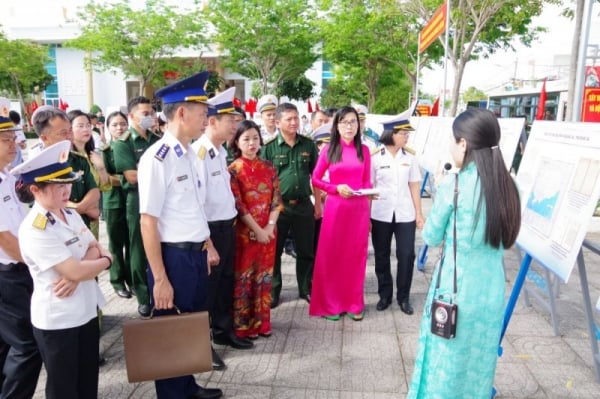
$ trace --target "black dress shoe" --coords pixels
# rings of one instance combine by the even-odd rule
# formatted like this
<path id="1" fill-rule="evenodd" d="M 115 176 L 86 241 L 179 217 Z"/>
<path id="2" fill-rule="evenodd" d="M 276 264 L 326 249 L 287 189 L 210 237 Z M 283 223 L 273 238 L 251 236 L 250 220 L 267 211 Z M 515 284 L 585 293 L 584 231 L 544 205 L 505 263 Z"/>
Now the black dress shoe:
<path id="1" fill-rule="evenodd" d="M 224 362 L 215 350 L 212 347 L 212 366 L 213 370 L 219 371 L 223 370 L 227 367 L 226 366 Z M 221 396 L 216 396 L 219 397 Z"/>
<path id="2" fill-rule="evenodd" d="M 138 306 L 138 313 L 143 317 L 149 317 L 151 313 L 151 309 L 150 305 L 146 304 L 142 304 Z"/>
<path id="3" fill-rule="evenodd" d="M 277 296 L 277 298 L 273 297 L 271 300 L 270 308 L 273 309 L 279 306 L 280 300 Z"/>
<path id="4" fill-rule="evenodd" d="M 414 310 L 412 306 L 408 301 L 403 301 L 405 302 L 400 302 L 399 304 L 402 312 L 408 315 L 412 315 L 414 312 Z"/>
<path id="5" fill-rule="evenodd" d="M 234 335 L 215 335 L 213 338 L 213 342 L 216 344 L 229 346 L 235 349 L 239 349 L 243 350 L 248 349 L 252 349 L 255 345 L 247 339 L 239 338 Z"/>
<path id="6" fill-rule="evenodd" d="M 213 388 L 205 388 L 199 387 L 198 391 L 193 395 L 188 398 L 193 399 L 208 399 L 221 398 L 223 394 L 221 389 Z"/>
<path id="7" fill-rule="evenodd" d="M 309 294 L 302 294 L 304 295 L 299 295 L 300 298 L 305 300 L 306 302 L 310 303 L 311 299 L 311 295 Z"/>
<path id="8" fill-rule="evenodd" d="M 391 301 L 392 300 L 388 299 L 381 298 L 378 302 L 376 306 L 376 308 L 378 311 L 382 311 L 388 308 L 391 303 Z"/>
<path id="9" fill-rule="evenodd" d="M 132 295 L 130 291 L 126 289 L 115 289 L 115 293 L 120 297 L 123 298 L 127 298 L 127 299 L 132 297 Z"/>

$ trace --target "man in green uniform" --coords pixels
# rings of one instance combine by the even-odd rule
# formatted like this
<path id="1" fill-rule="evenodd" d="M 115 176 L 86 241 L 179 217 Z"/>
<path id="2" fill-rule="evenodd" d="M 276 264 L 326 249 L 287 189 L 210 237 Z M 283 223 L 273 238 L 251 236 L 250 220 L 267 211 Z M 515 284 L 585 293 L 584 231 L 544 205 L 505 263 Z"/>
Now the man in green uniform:
<path id="1" fill-rule="evenodd" d="M 126 195 L 126 211 L 130 245 L 130 264 L 132 275 L 133 292 L 136 294 L 138 302 L 138 312 L 145 317 L 149 316 L 151 310 L 150 305 L 146 274 L 147 262 L 141 237 L 138 188 L 137 183 L 137 166 L 140 159 L 146 149 L 159 139 L 150 129 L 154 123 L 153 117 L 154 113 L 151 102 L 147 97 L 139 96 L 130 100 L 128 104 L 128 114 L 130 121 L 130 129 L 112 144 L 116 173 L 123 175 L 122 187 Z"/>
<path id="2" fill-rule="evenodd" d="M 69 200 L 68 207 L 73 209 L 80 214 L 88 228 L 92 219 L 98 219 L 99 215 L 99 206 L 100 192 L 94 179 L 87 159 L 72 150 L 69 154 L 68 162 L 75 172 L 82 171 L 82 179 L 72 184 L 71 194 Z M 31 157 L 38 153 L 43 149 L 64 140 L 72 140 L 72 136 L 71 123 L 66 113 L 59 109 L 51 107 L 42 107 L 36 111 L 32 117 L 32 121 L 36 132 L 40 138 L 40 142 L 32 150 L 29 155 Z"/>
<path id="3" fill-rule="evenodd" d="M 318 154 L 315 144 L 311 139 L 299 134 L 300 121 L 297 108 L 293 104 L 283 103 L 276 108 L 276 122 L 279 132 L 263 149 L 263 157 L 273 163 L 278 173 L 284 206 L 284 210 L 280 215 L 277 222 L 277 238 L 276 259 L 273 273 L 272 296 L 271 308 L 278 306 L 282 287 L 281 264 L 281 258 L 287 231 L 291 232 L 296 244 L 296 274 L 300 298 L 310 302 L 311 281 L 314 262 L 314 250 L 313 246 L 315 218 L 321 217 L 321 206 L 319 200 L 314 207 L 310 199 L 311 193 L 311 174 L 316 164 Z"/>

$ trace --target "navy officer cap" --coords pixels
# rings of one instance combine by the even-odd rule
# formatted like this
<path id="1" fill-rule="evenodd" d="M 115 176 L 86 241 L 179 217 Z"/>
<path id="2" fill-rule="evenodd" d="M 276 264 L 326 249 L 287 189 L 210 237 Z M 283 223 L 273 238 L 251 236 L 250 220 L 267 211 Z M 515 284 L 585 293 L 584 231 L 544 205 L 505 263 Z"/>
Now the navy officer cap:
<path id="1" fill-rule="evenodd" d="M 383 122 L 384 131 L 387 130 L 414 130 L 410 123 L 409 119 L 413 109 L 409 109 L 387 121 Z"/>
<path id="2" fill-rule="evenodd" d="M 12 175 L 20 175 L 23 183 L 71 183 L 80 179 L 81 171 L 74 173 L 68 161 L 69 152 L 72 145 L 70 141 L 66 140 L 54 144 L 44 149 L 39 153 L 11 170 Z"/>
<path id="3" fill-rule="evenodd" d="M 235 87 L 231 87 L 208 100 L 208 104 L 212 106 L 208 111 L 208 116 L 212 116 L 226 114 L 233 114 L 240 115 L 235 109 L 233 102 L 235 91 Z"/>
<path id="4" fill-rule="evenodd" d="M 162 98 L 163 105 L 164 104 L 183 102 L 195 102 L 208 104 L 208 96 L 204 89 L 210 75 L 210 71 L 204 71 L 171 84 L 156 91 L 156 96 Z"/>
<path id="5" fill-rule="evenodd" d="M 322 125 L 313 131 L 312 136 L 313 141 L 318 142 L 320 142 L 329 143 L 331 138 L 331 133 L 332 123 L 328 123 Z"/>

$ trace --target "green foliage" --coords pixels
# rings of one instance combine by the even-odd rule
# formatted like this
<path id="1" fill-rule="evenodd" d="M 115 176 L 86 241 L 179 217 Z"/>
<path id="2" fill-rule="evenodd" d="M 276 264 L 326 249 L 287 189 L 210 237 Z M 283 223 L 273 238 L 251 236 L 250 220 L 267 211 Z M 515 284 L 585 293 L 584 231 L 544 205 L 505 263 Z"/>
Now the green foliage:
<path id="1" fill-rule="evenodd" d="M 483 100 L 487 99 L 487 94 L 481 90 L 478 89 L 472 86 L 463 92 L 463 101 L 466 102 L 470 101 Z"/>
<path id="2" fill-rule="evenodd" d="M 459 92 L 465 67 L 468 62 L 482 57 L 486 57 L 500 49 L 512 49 L 512 40 L 517 39 L 526 45 L 530 45 L 537 35 L 546 29 L 539 27 L 531 26 L 533 18 L 540 15 L 545 4 L 559 4 L 562 0 L 534 0 L 530 1 L 514 0 L 499 0 L 491 2 L 487 0 L 471 0 L 465 1 L 452 2 L 450 13 L 450 27 L 452 34 L 449 39 L 448 56 L 454 67 L 455 72 L 450 115 L 454 115 L 457 109 Z M 407 0 L 407 10 L 416 17 L 420 18 L 424 27 L 435 11 L 441 4 L 441 0 Z M 425 54 L 431 50 L 427 49 Z"/>
<path id="3" fill-rule="evenodd" d="M 314 88 L 314 83 L 303 75 L 302 75 L 294 79 L 286 79 L 282 80 L 275 90 L 275 94 L 279 97 L 286 96 L 292 100 L 305 100 L 310 98 L 314 96 L 315 94 L 313 90 Z"/>
<path id="4" fill-rule="evenodd" d="M 204 29 L 204 25 L 197 10 L 182 11 L 175 7 L 166 7 L 160 0 L 146 0 L 145 5 L 142 9 L 133 9 L 127 0 L 120 0 L 109 4 L 99 1 L 88 3 L 78 14 L 83 23 L 82 34 L 64 45 L 92 53 L 91 63 L 94 68 L 101 71 L 119 68 L 129 77 L 136 77 L 140 79 L 142 93 L 147 84 L 164 85 L 164 71 L 172 71 L 184 76 L 188 73 L 190 66 L 172 58 L 178 48 L 200 48 L 204 40 L 201 33 Z"/>
<path id="5" fill-rule="evenodd" d="M 261 81 L 260 95 L 266 94 L 276 87 L 284 80 L 293 80 L 304 74 L 317 58 L 313 48 L 318 42 L 319 37 L 313 22 L 317 17 L 313 9 L 308 6 L 306 1 L 295 0 L 211 0 L 209 4 L 208 18 L 216 29 L 213 39 L 225 52 L 224 65 L 232 70 L 252 79 L 257 79 Z"/>
<path id="6" fill-rule="evenodd" d="M 24 40 L 9 40 L 0 34 L 0 65 L 0 90 L 8 94 L 12 97 L 18 98 L 24 108 L 25 97 L 29 94 L 36 92 L 42 91 L 55 80 L 46 70 L 45 65 L 49 60 L 48 55 L 48 51 L 46 47 L 35 43 Z"/>
<path id="7" fill-rule="evenodd" d="M 391 67 L 386 69 L 380 78 L 377 90 L 378 95 L 374 107 L 370 112 L 380 114 L 384 114 L 395 115 L 409 108 L 409 98 L 411 98 L 412 88 L 412 82 L 400 71 L 398 67 Z"/>
<path id="8" fill-rule="evenodd" d="M 349 85 L 355 90 L 360 87 L 359 93 L 355 93 L 352 97 L 362 97 L 360 93 L 367 93 L 360 102 L 366 104 L 369 109 L 376 113 L 383 102 L 378 102 L 379 91 L 386 87 L 379 82 L 390 70 L 405 76 L 414 84 L 416 63 L 417 37 L 416 18 L 404 12 L 404 3 L 390 0 L 339 1 L 323 0 L 318 2 L 321 10 L 327 10 L 326 17 L 319 22 L 323 37 L 323 50 L 324 58 L 336 65 L 346 80 L 352 81 Z M 326 94 L 333 98 L 341 95 L 340 91 L 346 84 L 336 80 L 334 84 L 336 94 Z M 385 105 L 384 110 L 394 106 Z"/>

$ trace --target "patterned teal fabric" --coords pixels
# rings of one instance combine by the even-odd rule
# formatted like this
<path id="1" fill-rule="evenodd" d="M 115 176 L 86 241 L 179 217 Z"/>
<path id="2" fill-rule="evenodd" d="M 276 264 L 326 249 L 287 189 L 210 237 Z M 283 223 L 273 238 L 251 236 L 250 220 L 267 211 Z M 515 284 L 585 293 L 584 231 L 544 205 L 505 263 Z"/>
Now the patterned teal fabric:
<path id="1" fill-rule="evenodd" d="M 425 304 L 414 371 L 407 398 L 447 399 L 456 398 L 464 399 L 491 398 L 499 341 L 503 321 L 505 282 L 502 261 L 503 249 L 498 250 L 484 244 L 485 218 L 485 203 L 477 223 L 476 212 L 479 193 L 479 180 L 475 164 L 471 163 L 459 173 L 459 186 L 457 224 L 457 291 L 458 317 L 456 338 L 448 340 L 431 334 L 431 318 L 430 309 L 435 289 L 436 268 Z M 438 246 L 448 236 L 444 244 L 444 254 L 441 283 L 437 296 L 441 293 L 447 299 L 453 290 L 453 254 L 452 250 L 454 175 L 448 175 L 439 187 L 423 232 L 424 241 L 431 246 Z"/>

